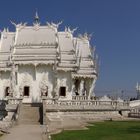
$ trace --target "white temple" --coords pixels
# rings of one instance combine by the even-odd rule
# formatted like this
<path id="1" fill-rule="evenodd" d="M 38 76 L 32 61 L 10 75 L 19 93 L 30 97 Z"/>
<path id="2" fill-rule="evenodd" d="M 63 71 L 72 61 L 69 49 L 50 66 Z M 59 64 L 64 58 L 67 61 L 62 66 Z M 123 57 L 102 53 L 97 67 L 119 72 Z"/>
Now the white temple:
<path id="1" fill-rule="evenodd" d="M 90 99 L 94 94 L 94 89 L 97 78 L 96 61 L 93 56 L 94 55 L 90 43 L 90 37 L 88 34 L 80 35 L 76 37 L 72 34 L 76 29 L 72 30 L 68 27 L 63 32 L 58 30 L 60 23 L 57 24 L 53 23 L 48 23 L 45 25 L 40 25 L 38 15 L 36 14 L 34 22 L 32 26 L 29 26 L 25 23 L 16 24 L 12 22 L 15 27 L 15 32 L 11 32 L 5 29 L 1 32 L 0 47 L 0 98 L 3 99 L 8 97 L 8 96 L 16 98 L 23 98 L 23 102 L 31 103 L 34 102 L 40 102 L 43 95 L 44 96 L 49 99 L 68 100 L 72 100 L 73 97 L 80 96 L 84 96 Z"/>

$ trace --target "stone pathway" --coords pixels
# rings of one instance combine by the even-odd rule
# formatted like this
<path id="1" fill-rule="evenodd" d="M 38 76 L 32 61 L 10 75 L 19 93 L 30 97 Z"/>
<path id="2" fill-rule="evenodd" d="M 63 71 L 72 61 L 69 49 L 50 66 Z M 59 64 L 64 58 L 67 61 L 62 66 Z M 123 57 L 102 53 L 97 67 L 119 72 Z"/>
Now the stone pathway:
<path id="1" fill-rule="evenodd" d="M 10 134 L 7 134 L 1 137 L 0 140 L 45 140 L 42 135 L 42 128 L 43 130 L 42 126 L 38 125 L 27 125 L 19 124 L 21 125 L 17 125 L 10 129 Z"/>

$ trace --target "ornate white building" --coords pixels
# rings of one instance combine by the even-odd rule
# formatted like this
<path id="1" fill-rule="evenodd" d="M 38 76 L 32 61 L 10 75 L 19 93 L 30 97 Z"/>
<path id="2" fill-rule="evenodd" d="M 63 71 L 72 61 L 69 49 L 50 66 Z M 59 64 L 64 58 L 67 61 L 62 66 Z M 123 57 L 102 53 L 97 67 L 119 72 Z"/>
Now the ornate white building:
<path id="1" fill-rule="evenodd" d="M 91 96 L 94 96 L 94 90 L 95 84 L 97 77 L 96 65 L 96 61 L 93 57 L 93 53 L 92 48 L 89 42 L 91 37 L 87 34 L 86 34 L 75 37 L 72 35 L 75 30 L 71 30 L 68 26 L 64 31 L 58 31 L 59 26 L 61 23 L 56 24 L 54 23 L 48 23 L 45 25 L 40 25 L 38 15 L 36 14 L 34 22 L 32 26 L 29 26 L 25 23 L 16 24 L 11 22 L 15 27 L 15 32 L 9 32 L 8 29 L 4 29 L 1 33 L 0 46 L 0 98 L 2 99 L 8 96 L 11 96 L 17 98 L 23 98 L 23 102 L 40 102 L 42 95 L 49 99 L 70 100 L 74 97 L 79 96 L 86 96 L 89 100 Z"/>

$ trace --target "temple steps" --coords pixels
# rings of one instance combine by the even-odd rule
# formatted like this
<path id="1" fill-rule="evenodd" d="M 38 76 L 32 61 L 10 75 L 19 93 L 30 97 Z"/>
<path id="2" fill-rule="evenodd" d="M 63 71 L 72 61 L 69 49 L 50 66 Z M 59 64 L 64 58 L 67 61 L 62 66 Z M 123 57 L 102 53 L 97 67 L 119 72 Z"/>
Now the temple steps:
<path id="1" fill-rule="evenodd" d="M 40 104 L 21 104 L 20 111 L 19 115 L 18 124 L 41 124 L 42 122 L 42 105 Z"/>

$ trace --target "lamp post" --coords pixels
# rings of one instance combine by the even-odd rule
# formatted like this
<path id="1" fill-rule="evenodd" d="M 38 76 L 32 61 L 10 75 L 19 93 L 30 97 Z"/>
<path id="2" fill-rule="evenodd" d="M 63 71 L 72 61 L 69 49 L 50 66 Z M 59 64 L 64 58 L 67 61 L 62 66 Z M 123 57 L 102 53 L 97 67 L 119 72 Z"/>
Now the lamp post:
<path id="1" fill-rule="evenodd" d="M 140 87 L 138 81 L 137 83 L 136 87 L 137 97 L 138 101 L 140 98 Z"/>

